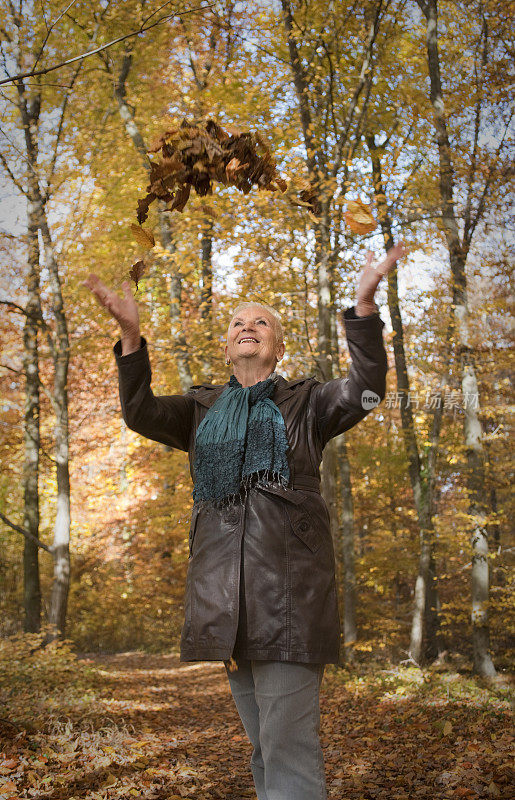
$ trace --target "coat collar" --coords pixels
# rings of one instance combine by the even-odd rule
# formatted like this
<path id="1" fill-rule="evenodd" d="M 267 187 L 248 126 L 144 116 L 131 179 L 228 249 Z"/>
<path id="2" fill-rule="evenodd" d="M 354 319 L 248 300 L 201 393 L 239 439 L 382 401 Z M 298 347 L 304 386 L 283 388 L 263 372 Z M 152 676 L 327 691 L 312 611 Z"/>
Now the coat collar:
<path id="1" fill-rule="evenodd" d="M 194 399 L 203 406 L 210 407 L 228 386 L 228 381 L 222 385 L 204 384 L 196 385 L 191 387 L 190 391 L 194 391 Z M 282 403 L 292 396 L 294 388 L 305 381 L 312 380 L 314 376 L 312 376 L 291 381 L 287 381 L 282 375 L 278 375 L 277 384 L 272 400 L 278 405 Z"/>

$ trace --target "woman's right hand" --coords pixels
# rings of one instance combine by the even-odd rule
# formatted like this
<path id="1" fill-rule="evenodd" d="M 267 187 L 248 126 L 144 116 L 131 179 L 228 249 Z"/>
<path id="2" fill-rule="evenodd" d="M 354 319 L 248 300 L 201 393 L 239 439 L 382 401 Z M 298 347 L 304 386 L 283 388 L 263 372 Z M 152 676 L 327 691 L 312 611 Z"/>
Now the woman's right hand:
<path id="1" fill-rule="evenodd" d="M 118 294 L 105 285 L 101 279 L 93 272 L 82 283 L 92 291 L 103 307 L 105 307 L 118 323 L 121 329 L 122 338 L 128 341 L 138 349 L 140 345 L 140 333 L 139 312 L 137 304 L 132 294 L 128 280 L 122 283 L 124 297 L 120 298 Z"/>

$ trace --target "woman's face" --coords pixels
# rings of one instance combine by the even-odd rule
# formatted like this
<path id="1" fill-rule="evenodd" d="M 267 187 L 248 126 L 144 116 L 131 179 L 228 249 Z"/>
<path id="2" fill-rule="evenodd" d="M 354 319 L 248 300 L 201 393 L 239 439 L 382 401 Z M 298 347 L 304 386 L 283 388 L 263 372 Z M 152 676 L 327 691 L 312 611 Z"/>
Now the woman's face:
<path id="1" fill-rule="evenodd" d="M 225 350 L 226 357 L 234 364 L 247 359 L 252 359 L 263 365 L 270 365 L 271 369 L 275 369 L 276 362 L 283 356 L 285 347 L 283 342 L 278 342 L 274 317 L 259 306 L 249 306 L 240 310 L 232 319 L 229 325 Z"/>

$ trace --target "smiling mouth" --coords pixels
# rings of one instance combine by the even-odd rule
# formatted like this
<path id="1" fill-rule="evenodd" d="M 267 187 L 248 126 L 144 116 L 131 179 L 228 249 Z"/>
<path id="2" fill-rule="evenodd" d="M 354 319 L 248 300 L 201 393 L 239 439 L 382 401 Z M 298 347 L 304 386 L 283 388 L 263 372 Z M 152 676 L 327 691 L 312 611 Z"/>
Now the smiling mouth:
<path id="1" fill-rule="evenodd" d="M 252 337 L 242 337 L 244 338 L 240 339 L 238 343 L 249 342 L 258 343 L 258 340 Z"/>

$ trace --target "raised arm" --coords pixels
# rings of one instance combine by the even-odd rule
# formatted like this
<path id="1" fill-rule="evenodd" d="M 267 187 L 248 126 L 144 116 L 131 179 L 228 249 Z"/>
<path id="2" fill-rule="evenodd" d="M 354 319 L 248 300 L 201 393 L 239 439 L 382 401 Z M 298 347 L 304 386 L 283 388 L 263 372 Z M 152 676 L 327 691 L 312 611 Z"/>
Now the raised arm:
<path id="1" fill-rule="evenodd" d="M 387 358 L 382 335 L 384 324 L 379 315 L 374 299 L 375 292 L 382 277 L 393 269 L 398 259 L 406 254 L 405 247 L 401 244 L 390 249 L 385 259 L 377 267 L 372 265 L 373 254 L 369 252 L 358 286 L 356 305 L 345 311 L 343 317 L 351 361 L 348 377 L 335 379 L 316 385 L 311 392 L 310 403 L 318 435 L 323 447 L 332 438 L 354 426 L 384 399 L 386 391 Z"/>
<path id="2" fill-rule="evenodd" d="M 155 396 L 151 388 L 152 375 L 146 340 L 140 333 L 138 308 L 127 281 L 122 282 L 124 297 L 120 298 L 118 294 L 105 285 L 96 275 L 90 274 L 87 279 L 83 282 L 120 325 L 121 336 L 113 348 L 118 370 L 119 393 L 123 418 L 130 429 L 148 438 L 181 450 L 188 451 L 194 408 L 194 400 L 190 393 L 183 395 L 171 395 Z"/>

